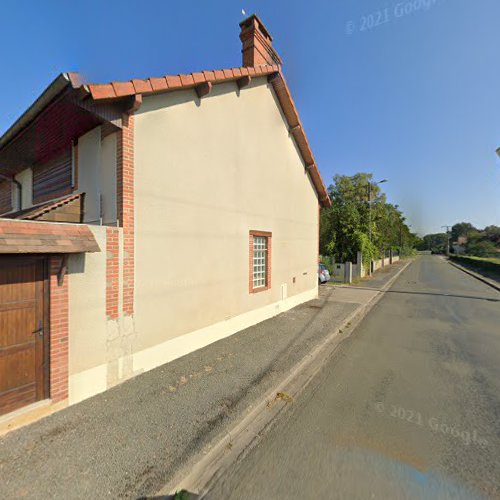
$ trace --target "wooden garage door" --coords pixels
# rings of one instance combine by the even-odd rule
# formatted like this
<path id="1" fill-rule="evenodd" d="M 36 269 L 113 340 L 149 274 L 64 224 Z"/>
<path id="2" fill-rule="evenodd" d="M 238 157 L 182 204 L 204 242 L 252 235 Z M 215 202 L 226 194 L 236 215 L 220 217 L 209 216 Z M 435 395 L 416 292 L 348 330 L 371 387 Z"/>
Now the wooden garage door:
<path id="1" fill-rule="evenodd" d="M 43 258 L 18 256 L 6 257 L 0 256 L 0 415 L 14 410 L 47 397 L 47 392 L 45 371 L 47 352 L 47 332 L 44 331 L 46 314 L 46 291 L 47 284 L 45 280 L 46 262 Z"/>

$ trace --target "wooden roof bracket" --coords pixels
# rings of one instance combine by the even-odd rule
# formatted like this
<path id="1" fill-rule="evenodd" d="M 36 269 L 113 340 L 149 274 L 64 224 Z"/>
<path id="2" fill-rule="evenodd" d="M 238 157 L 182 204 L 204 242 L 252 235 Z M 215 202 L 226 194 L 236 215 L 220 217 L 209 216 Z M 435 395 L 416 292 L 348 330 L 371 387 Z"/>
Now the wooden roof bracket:
<path id="1" fill-rule="evenodd" d="M 238 88 L 241 89 L 250 85 L 251 81 L 251 76 L 247 75 L 248 76 L 244 76 L 236 81 Z"/>
<path id="2" fill-rule="evenodd" d="M 205 96 L 209 94 L 212 90 L 213 86 L 211 82 L 203 82 L 195 87 L 195 92 L 196 90 L 197 95 L 200 99 Z"/>
<path id="3" fill-rule="evenodd" d="M 142 104 L 143 100 L 142 94 L 139 93 L 132 96 L 131 103 L 127 108 L 126 110 L 126 114 L 131 115 L 132 115 L 137 111 L 138 111 Z"/>
<path id="4" fill-rule="evenodd" d="M 67 254 L 63 254 L 61 261 L 61 265 L 58 271 L 57 276 L 57 280 L 58 286 L 62 286 L 64 282 L 64 278 L 67 273 L 68 265 L 68 259 L 69 255 Z"/>

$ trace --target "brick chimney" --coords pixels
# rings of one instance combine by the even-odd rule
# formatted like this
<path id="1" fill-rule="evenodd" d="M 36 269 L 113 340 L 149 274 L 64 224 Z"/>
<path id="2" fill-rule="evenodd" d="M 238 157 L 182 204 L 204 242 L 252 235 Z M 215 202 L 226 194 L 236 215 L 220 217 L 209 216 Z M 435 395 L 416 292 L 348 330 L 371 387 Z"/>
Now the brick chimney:
<path id="1" fill-rule="evenodd" d="M 240 38 L 242 42 L 242 51 L 243 67 L 252 66 L 282 64 L 282 61 L 272 46 L 272 38 L 261 20 L 254 14 L 240 23 L 241 32 L 240 33 Z"/>

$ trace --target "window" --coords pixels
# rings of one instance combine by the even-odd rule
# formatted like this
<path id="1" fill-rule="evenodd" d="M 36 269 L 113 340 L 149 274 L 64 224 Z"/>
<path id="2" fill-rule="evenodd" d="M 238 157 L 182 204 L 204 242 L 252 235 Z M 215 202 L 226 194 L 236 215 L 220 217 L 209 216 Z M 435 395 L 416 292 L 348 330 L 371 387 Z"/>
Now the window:
<path id="1" fill-rule="evenodd" d="M 271 233 L 259 231 L 250 231 L 250 270 L 249 285 L 250 293 L 253 293 L 266 290 L 270 288 L 271 280 Z"/>

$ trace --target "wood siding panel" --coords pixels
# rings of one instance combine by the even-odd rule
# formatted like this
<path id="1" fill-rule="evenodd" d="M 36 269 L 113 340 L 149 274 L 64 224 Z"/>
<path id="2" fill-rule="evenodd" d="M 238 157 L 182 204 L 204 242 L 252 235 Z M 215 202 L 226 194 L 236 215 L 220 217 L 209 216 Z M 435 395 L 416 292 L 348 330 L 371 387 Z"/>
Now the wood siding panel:
<path id="1" fill-rule="evenodd" d="M 0 179 L 0 214 L 8 212 L 12 209 L 12 200 L 11 195 L 12 183 L 9 181 Z"/>
<path id="2" fill-rule="evenodd" d="M 49 161 L 43 164 L 33 167 L 33 204 L 41 203 L 50 199 L 65 195 L 71 192 L 72 188 L 72 158 L 71 149 L 68 150 Z"/>

